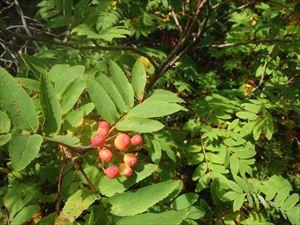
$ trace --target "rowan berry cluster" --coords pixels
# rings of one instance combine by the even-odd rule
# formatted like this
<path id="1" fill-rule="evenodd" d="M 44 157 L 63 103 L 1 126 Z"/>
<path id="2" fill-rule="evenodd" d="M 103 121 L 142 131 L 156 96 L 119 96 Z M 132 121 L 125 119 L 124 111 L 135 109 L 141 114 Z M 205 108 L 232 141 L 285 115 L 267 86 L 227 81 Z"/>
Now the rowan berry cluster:
<path id="1" fill-rule="evenodd" d="M 108 136 L 113 132 L 108 122 L 103 121 L 98 124 L 98 129 L 96 134 L 91 138 L 92 146 L 98 149 L 98 157 L 100 161 L 101 168 L 106 176 L 111 179 L 118 177 L 119 174 L 125 177 L 130 177 L 134 172 L 132 168 L 137 164 L 137 156 L 133 153 L 127 153 L 130 149 L 142 144 L 143 140 L 141 135 L 137 134 L 131 137 L 125 133 L 118 133 L 115 135 Z M 109 165 L 106 168 L 105 165 Z M 117 160 L 117 166 L 116 162 Z"/>

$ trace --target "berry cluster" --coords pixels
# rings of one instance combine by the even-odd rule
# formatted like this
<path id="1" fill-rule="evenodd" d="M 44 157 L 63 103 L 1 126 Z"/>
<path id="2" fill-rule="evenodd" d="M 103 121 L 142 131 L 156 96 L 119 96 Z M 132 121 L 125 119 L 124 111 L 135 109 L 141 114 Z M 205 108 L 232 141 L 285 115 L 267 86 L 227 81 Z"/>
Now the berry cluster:
<path id="1" fill-rule="evenodd" d="M 136 165 L 137 161 L 137 156 L 133 153 L 125 153 L 132 147 L 138 146 L 142 144 L 143 140 L 141 135 L 137 134 L 131 137 L 127 134 L 123 133 L 119 133 L 110 137 L 107 137 L 111 134 L 112 130 L 108 122 L 103 121 L 99 123 L 97 133 L 91 138 L 92 146 L 99 149 L 98 156 L 101 162 L 101 167 L 104 173 L 107 177 L 112 179 L 117 177 L 120 174 L 125 177 L 131 176 L 134 172 L 132 168 Z M 122 162 L 118 165 L 111 165 L 105 168 L 104 163 L 112 163 L 114 160 L 114 155 L 118 155 L 118 162 Z M 109 142 L 113 139 L 113 143 Z"/>

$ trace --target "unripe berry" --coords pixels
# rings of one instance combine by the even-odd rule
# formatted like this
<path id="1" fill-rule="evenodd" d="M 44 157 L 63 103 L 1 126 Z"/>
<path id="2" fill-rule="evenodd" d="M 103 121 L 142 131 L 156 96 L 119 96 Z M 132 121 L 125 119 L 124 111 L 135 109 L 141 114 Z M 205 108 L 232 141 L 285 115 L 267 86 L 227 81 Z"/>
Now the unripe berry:
<path id="1" fill-rule="evenodd" d="M 141 145 L 143 141 L 142 136 L 137 134 L 138 135 L 134 135 L 131 139 L 132 146 L 133 145 L 137 145 L 135 146 Z"/>
<path id="2" fill-rule="evenodd" d="M 104 121 L 103 121 L 99 123 L 98 126 L 97 134 L 102 134 L 100 135 L 106 136 L 108 135 L 110 130 L 110 126 L 108 122 Z"/>
<path id="3" fill-rule="evenodd" d="M 127 165 L 125 163 L 121 163 L 119 166 L 119 171 L 122 176 L 129 177 L 133 174 L 133 170 Z"/>
<path id="4" fill-rule="evenodd" d="M 123 159 L 125 164 L 129 166 L 130 167 L 131 167 L 135 166 L 137 162 L 137 158 L 134 154 L 130 153 L 126 154 L 125 154 Z"/>
<path id="5" fill-rule="evenodd" d="M 114 145 L 118 150 L 125 151 L 127 150 L 129 146 L 131 141 L 130 138 L 127 134 L 122 133 L 120 134 L 116 137 L 114 141 Z"/>
<path id="6" fill-rule="evenodd" d="M 105 147 L 101 149 L 98 153 L 99 158 L 103 161 L 106 162 L 111 162 L 113 157 L 113 154 L 111 150 Z"/>
<path id="7" fill-rule="evenodd" d="M 99 147 L 103 146 L 106 140 L 106 137 L 105 136 L 100 134 L 97 134 L 91 138 L 92 145 L 95 147 Z"/>
<path id="8" fill-rule="evenodd" d="M 106 176 L 111 179 L 116 178 L 119 174 L 119 170 L 118 166 L 114 165 L 111 166 L 105 169 L 103 169 Z"/>

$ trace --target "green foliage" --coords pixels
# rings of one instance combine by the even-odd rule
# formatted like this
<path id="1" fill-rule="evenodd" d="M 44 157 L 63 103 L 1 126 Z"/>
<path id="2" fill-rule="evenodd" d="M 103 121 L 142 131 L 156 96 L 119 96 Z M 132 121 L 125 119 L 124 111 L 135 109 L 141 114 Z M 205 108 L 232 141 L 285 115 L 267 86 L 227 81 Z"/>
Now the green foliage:
<path id="1" fill-rule="evenodd" d="M 55 223 L 61 224 L 65 224 L 74 222 L 76 218 L 78 218 L 84 210 L 85 210 L 95 201 L 99 199 L 101 199 L 97 195 L 87 191 L 78 190 L 77 192 L 76 192 L 68 198 L 65 205 L 60 214 L 56 219 Z"/>
<path id="2" fill-rule="evenodd" d="M 173 192 L 178 185 L 179 185 L 180 181 L 168 181 L 144 187 L 133 192 L 126 192 L 115 196 L 110 199 L 109 202 L 112 206 L 111 209 L 111 213 L 115 215 L 122 216 L 130 216 L 145 212 L 147 209 L 165 198 Z M 143 197 L 143 201 L 139 200 Z M 152 194 L 155 193 L 155 195 Z"/>
<path id="3" fill-rule="evenodd" d="M 15 79 L 8 73 L 2 68 L 0 68 L 0 80 L 1 78 L 0 87 L 0 105 L 1 109 L 6 111 L 9 117 L 13 124 L 14 124 L 21 129 L 27 130 L 32 132 L 36 132 L 38 128 L 38 117 L 34 106 L 32 101 L 24 90 L 20 87 Z"/>
<path id="4" fill-rule="evenodd" d="M 37 157 L 42 143 L 43 139 L 40 135 L 34 134 L 36 135 L 28 136 L 22 136 L 16 135 L 12 136 L 12 139 L 9 146 L 9 152 L 12 163 L 13 168 L 17 171 L 19 171 L 25 168 L 31 161 Z"/>

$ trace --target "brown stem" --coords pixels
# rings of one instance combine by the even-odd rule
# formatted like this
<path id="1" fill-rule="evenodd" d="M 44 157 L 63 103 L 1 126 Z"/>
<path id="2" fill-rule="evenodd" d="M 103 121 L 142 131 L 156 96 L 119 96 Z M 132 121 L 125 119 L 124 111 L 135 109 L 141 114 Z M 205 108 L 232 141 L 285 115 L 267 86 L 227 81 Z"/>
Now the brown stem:
<path id="1" fill-rule="evenodd" d="M 80 172 L 81 172 L 88 184 L 91 190 L 94 190 L 92 191 L 96 192 L 96 189 L 92 183 L 90 179 L 85 172 L 81 164 L 80 164 L 78 168 Z"/>
<path id="2" fill-rule="evenodd" d="M 61 183 L 65 167 L 67 163 L 67 160 L 63 152 L 62 157 L 63 157 L 62 162 L 58 179 L 57 194 L 56 211 L 57 215 L 59 214 L 60 208 L 60 204 L 61 188 Z"/>
<path id="3" fill-rule="evenodd" d="M 0 28 L 1 33 L 23 40 L 40 42 L 52 45 L 55 45 L 68 47 L 80 50 L 104 51 L 131 51 L 148 59 L 155 68 L 157 71 L 157 64 L 154 59 L 145 52 L 137 48 L 135 48 L 128 46 L 99 46 L 101 45 L 93 46 L 88 46 L 84 45 L 74 44 L 58 41 L 50 40 L 38 37 L 26 35 L 24 34 L 21 35 L 19 34 L 6 29 L 2 29 Z"/>
<path id="4" fill-rule="evenodd" d="M 192 19 L 188 21 L 175 47 L 168 55 L 165 60 L 163 60 L 155 74 L 150 78 L 146 88 L 147 90 L 151 89 L 160 76 L 167 70 L 170 68 L 170 63 L 182 50 L 186 48 L 186 45 L 189 45 L 189 41 L 194 38 L 193 37 L 193 31 L 197 22 L 197 20 L 202 11 L 204 7 L 208 2 L 208 0 L 204 0 L 202 1 L 198 0 L 197 2 L 197 6 L 196 11 L 192 17 Z"/>
<path id="5" fill-rule="evenodd" d="M 176 14 L 174 11 L 173 7 L 169 1 L 169 9 L 171 14 L 178 29 L 181 34 L 183 31 L 182 26 L 180 24 Z"/>

